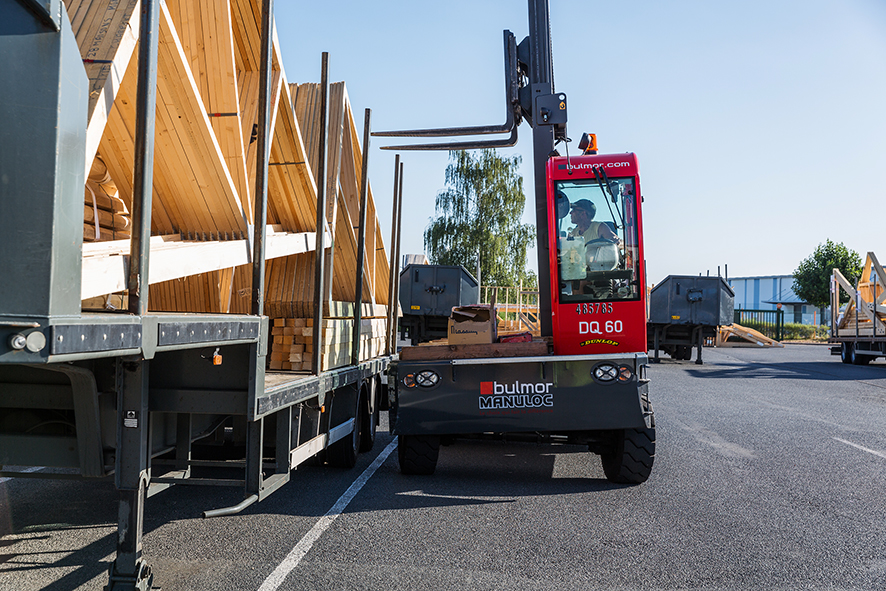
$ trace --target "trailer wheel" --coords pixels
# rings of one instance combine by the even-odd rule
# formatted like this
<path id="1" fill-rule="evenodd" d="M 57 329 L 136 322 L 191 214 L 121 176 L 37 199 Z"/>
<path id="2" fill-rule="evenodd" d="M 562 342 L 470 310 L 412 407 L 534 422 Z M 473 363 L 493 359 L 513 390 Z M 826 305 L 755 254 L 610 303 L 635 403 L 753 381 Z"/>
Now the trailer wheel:
<path id="1" fill-rule="evenodd" d="M 356 465 L 358 453 L 361 448 L 361 409 L 365 404 L 365 400 L 362 391 L 358 398 L 353 431 L 342 439 L 337 441 L 327 448 L 327 462 L 333 466 L 348 469 L 352 468 Z"/>
<path id="2" fill-rule="evenodd" d="M 863 354 L 859 354 L 856 346 L 852 346 L 850 354 L 851 363 L 854 365 L 868 365 L 872 359 L 872 357 L 868 355 Z"/>
<path id="3" fill-rule="evenodd" d="M 656 440 L 654 414 L 650 418 L 650 427 L 645 427 L 641 429 L 626 429 L 614 431 L 610 447 L 600 455 L 605 477 L 612 482 L 626 484 L 639 484 L 645 482 L 650 476 L 654 461 Z M 653 411 L 650 403 L 649 410 Z"/>
<path id="4" fill-rule="evenodd" d="M 439 455 L 440 438 L 436 436 L 406 435 L 398 435 L 398 456 L 401 473 L 411 475 L 430 475 L 434 473 Z"/>
<path id="5" fill-rule="evenodd" d="M 852 344 L 848 342 L 842 342 L 841 345 L 841 360 L 844 364 L 848 364 L 852 363 Z"/>

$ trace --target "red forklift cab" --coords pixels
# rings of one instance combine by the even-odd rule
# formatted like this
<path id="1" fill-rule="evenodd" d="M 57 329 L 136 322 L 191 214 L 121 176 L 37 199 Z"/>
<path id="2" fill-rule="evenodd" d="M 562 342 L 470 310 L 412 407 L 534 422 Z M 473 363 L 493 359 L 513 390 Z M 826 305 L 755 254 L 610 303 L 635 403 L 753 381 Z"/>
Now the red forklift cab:
<path id="1" fill-rule="evenodd" d="M 614 155 L 586 155 L 568 158 L 558 157 L 548 160 L 546 170 L 552 313 L 554 353 L 560 355 L 643 353 L 647 352 L 645 276 L 640 188 L 636 155 L 632 153 Z"/>

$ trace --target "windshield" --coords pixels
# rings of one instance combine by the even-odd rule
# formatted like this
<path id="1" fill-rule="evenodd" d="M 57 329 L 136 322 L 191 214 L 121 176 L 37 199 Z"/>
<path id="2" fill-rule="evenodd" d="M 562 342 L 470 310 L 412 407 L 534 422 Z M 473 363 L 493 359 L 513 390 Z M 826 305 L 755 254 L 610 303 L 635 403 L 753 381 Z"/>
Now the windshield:
<path id="1" fill-rule="evenodd" d="M 555 183 L 558 247 L 558 273 L 561 302 L 579 302 L 613 300 L 630 300 L 639 298 L 638 248 L 633 178 L 608 178 L 596 180 L 574 181 L 560 181 Z"/>

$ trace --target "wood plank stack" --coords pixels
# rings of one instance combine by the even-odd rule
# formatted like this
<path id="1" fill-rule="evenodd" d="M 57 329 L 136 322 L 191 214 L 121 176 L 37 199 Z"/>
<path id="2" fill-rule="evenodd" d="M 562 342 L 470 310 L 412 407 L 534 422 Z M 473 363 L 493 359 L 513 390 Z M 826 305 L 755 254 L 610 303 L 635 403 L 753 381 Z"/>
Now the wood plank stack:
<path id="1" fill-rule="evenodd" d="M 838 269 L 833 269 L 833 284 L 831 292 L 831 305 L 836 336 L 845 337 L 886 337 L 886 273 L 873 252 L 868 251 L 862 273 L 854 288 Z M 841 291 L 845 291 L 849 297 L 849 301 L 842 313 L 837 314 L 840 307 L 839 298 Z"/>
<path id="2" fill-rule="evenodd" d="M 273 322 L 271 351 L 269 364 L 270 370 L 303 370 L 310 371 L 312 367 L 312 357 L 315 347 L 313 338 L 314 330 L 314 318 L 275 318 Z M 354 318 L 324 318 L 323 323 L 323 334 L 320 345 L 321 367 L 323 371 L 351 364 Z M 362 318 L 361 324 L 359 356 L 360 362 L 383 355 L 386 333 L 386 318 Z"/>
<path id="3" fill-rule="evenodd" d="M 151 311 L 219 313 L 249 313 L 252 287 L 250 229 L 254 221 L 261 3 L 257 0 L 167 0 L 159 5 L 157 102 L 151 225 L 152 237 L 177 237 L 177 243 L 152 243 L 149 302 Z M 265 313 L 274 318 L 307 318 L 313 316 L 316 235 L 324 236 L 325 285 L 322 302 L 354 301 L 362 155 L 357 124 L 343 81 L 330 85 L 326 187 L 326 223 L 318 229 L 316 219 L 320 124 L 319 85 L 288 83 L 277 42 L 273 44 L 271 133 L 268 187 L 268 225 L 280 246 L 267 252 Z M 132 209 L 139 28 L 138 0 L 64 0 L 90 82 L 85 170 L 84 241 L 114 244 L 111 249 L 84 250 L 84 300 L 93 304 L 113 293 L 124 302 L 126 240 L 129 236 Z M 390 304 L 388 261 L 370 187 L 368 193 L 363 298 L 370 306 Z"/>
<path id="4" fill-rule="evenodd" d="M 86 182 L 84 211 L 84 241 L 96 241 L 126 239 L 130 238 L 130 231 L 131 221 L 126 203 L 119 197 L 117 189 L 106 167 L 100 158 L 95 158 Z"/>

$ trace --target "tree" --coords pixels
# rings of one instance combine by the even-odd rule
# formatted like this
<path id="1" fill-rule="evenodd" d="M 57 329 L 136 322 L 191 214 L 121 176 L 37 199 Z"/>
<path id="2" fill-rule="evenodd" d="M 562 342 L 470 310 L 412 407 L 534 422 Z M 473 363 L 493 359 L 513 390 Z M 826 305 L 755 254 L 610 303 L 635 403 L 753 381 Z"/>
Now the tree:
<path id="1" fill-rule="evenodd" d="M 823 310 L 830 305 L 830 281 L 835 267 L 854 285 L 862 273 L 862 260 L 858 253 L 847 248 L 841 243 L 834 243 L 828 239 L 824 244 L 820 244 L 810 256 L 802 261 L 793 273 L 794 283 L 793 290 L 800 299 Z M 848 301 L 848 294 L 842 293 L 841 303 Z"/>
<path id="2" fill-rule="evenodd" d="M 432 219 L 424 234 L 425 247 L 430 263 L 444 265 L 463 265 L 467 270 L 475 271 L 478 254 L 480 258 L 481 280 L 485 285 L 516 286 L 523 284 L 525 288 L 537 288 L 536 273 L 526 270 L 527 248 L 535 239 L 535 226 L 520 223 L 525 204 L 522 178 L 517 171 L 521 161 L 520 156 L 504 157 L 491 150 L 470 153 L 462 150 L 450 152 L 450 161 L 445 174 L 446 188 L 436 196 L 436 218 Z"/>

